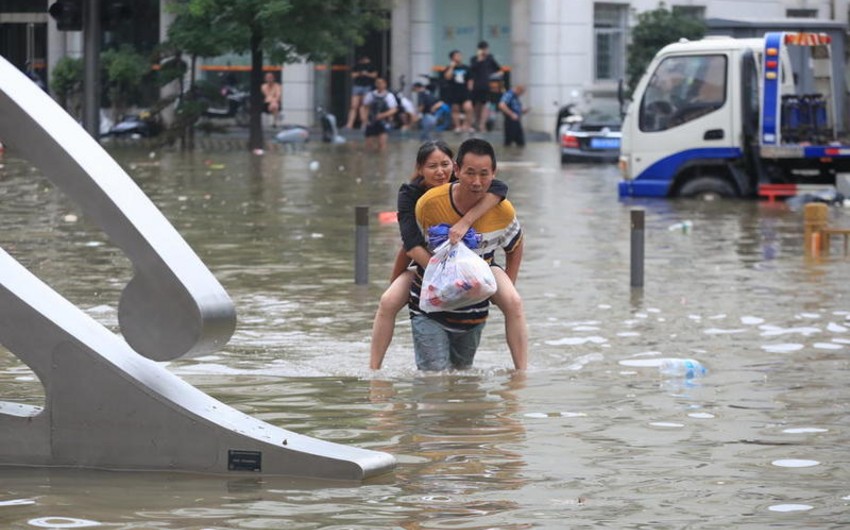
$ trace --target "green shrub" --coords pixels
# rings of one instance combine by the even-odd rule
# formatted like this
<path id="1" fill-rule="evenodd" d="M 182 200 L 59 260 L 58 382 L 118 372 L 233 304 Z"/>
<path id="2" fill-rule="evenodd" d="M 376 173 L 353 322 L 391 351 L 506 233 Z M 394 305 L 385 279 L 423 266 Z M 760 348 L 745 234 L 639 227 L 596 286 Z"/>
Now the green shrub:
<path id="1" fill-rule="evenodd" d="M 53 92 L 57 97 L 61 106 L 73 115 L 78 113 L 80 104 L 79 100 L 82 92 L 82 86 L 84 73 L 83 60 L 79 58 L 73 58 L 65 56 L 58 60 L 51 73 L 51 88 Z"/>

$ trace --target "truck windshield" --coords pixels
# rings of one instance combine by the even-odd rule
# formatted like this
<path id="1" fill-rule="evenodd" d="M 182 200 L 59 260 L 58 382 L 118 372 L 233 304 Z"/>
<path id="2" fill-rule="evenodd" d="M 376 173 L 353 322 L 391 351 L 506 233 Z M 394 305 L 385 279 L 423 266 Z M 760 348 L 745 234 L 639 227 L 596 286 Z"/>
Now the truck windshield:
<path id="1" fill-rule="evenodd" d="M 727 89 L 726 55 L 701 55 L 699 56 L 677 56 L 669 57 L 661 61 L 651 77 L 641 102 L 639 121 L 640 129 L 645 132 L 654 132 L 663 131 L 691 121 L 710 113 L 722 107 L 725 102 Z"/>

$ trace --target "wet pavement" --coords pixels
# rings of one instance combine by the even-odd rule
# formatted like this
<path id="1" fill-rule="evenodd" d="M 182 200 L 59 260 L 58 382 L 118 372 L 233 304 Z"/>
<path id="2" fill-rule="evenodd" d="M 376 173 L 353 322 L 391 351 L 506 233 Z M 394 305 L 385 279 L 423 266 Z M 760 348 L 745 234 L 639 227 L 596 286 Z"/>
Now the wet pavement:
<path id="1" fill-rule="evenodd" d="M 203 149 L 192 153 L 119 147 L 113 154 L 199 254 L 235 300 L 239 317 L 237 332 L 222 352 L 168 364 L 169 369 L 221 400 L 273 424 L 323 439 L 394 453 L 400 464 L 395 472 L 358 486 L 243 475 L 221 476 L 0 468 L 0 526 L 5 528 L 84 527 L 86 521 L 112 528 L 204 529 L 261 528 L 690 528 L 838 528 L 850 518 L 848 391 L 850 368 L 850 310 L 847 283 L 849 261 L 837 248 L 827 257 L 807 258 L 803 251 L 801 214 L 783 205 L 752 202 L 621 201 L 616 197 L 617 170 L 610 165 L 562 165 L 555 143 L 532 142 L 524 149 L 499 149 L 499 177 L 507 181 L 527 237 L 519 285 L 527 313 L 532 347 L 528 372 L 514 375 L 504 340 L 502 316 L 494 310 L 472 371 L 427 377 L 414 370 L 408 319 L 402 314 L 383 370 L 367 369 L 370 324 L 398 244 L 397 225 L 381 222 L 380 212 L 394 210 L 396 188 L 411 174 L 418 140 L 395 138 L 386 154 L 365 153 L 359 140 L 337 145 L 314 142 L 257 156 L 234 150 Z M 30 166 L 6 154 L 0 170 L 0 245 L 107 328 L 118 330 L 115 305 L 130 274 L 128 261 Z M 43 404 L 43 390 L 34 375 L 11 354 L 0 349 L 0 400 Z M 369 284 L 354 285 L 354 208 L 357 204 L 370 207 Z M 630 288 L 630 214 L 638 207 L 646 214 L 645 287 Z M 665 358 L 697 360 L 707 371 L 694 377 L 661 371 Z M 850 226 L 845 210 L 832 208 L 830 223 Z"/>

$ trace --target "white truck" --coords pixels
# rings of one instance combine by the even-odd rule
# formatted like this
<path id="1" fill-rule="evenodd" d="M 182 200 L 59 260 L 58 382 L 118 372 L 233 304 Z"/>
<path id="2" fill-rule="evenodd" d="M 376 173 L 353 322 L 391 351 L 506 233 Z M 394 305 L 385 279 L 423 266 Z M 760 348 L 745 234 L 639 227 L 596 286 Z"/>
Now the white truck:
<path id="1" fill-rule="evenodd" d="M 850 146 L 838 141 L 836 122 L 836 96 L 832 76 L 830 37 L 823 33 L 769 32 L 762 38 L 709 37 L 698 41 L 683 41 L 665 46 L 654 58 L 636 89 L 624 119 L 619 164 L 623 179 L 619 186 L 620 197 L 694 197 L 708 199 L 731 197 L 773 199 L 797 194 L 808 188 L 834 186 L 837 174 L 850 172 Z M 801 63 L 808 69 L 809 91 L 803 93 L 797 81 L 800 73 L 792 70 L 788 47 L 799 47 L 806 57 Z"/>

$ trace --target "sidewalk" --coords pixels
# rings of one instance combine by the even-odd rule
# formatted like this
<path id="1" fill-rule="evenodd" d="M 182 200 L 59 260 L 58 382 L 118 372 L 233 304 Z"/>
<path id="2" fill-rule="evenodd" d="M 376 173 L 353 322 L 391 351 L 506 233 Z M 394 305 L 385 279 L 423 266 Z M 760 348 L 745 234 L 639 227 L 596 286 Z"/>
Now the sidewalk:
<path id="1" fill-rule="evenodd" d="M 200 130 L 195 130 L 195 148 L 206 151 L 229 151 L 248 150 L 248 128 L 229 124 L 218 131 L 205 132 Z M 503 141 L 503 133 L 501 129 L 491 131 L 471 133 L 455 133 L 451 131 L 434 132 L 432 138 L 441 139 L 450 144 L 457 143 L 468 137 L 479 137 L 487 140 L 495 145 L 501 145 Z M 289 144 L 283 144 L 275 141 L 275 135 L 280 132 L 281 128 L 276 129 L 263 127 L 264 152 L 274 152 L 287 149 Z M 157 138 L 145 139 L 114 138 L 104 141 L 104 145 L 123 146 L 149 146 L 154 149 L 157 145 Z M 419 141 L 420 131 L 415 129 L 408 131 L 392 130 L 389 134 L 389 143 L 410 140 Z M 356 145 L 365 141 L 362 129 L 344 129 L 339 131 L 339 135 L 345 138 L 347 143 Z M 535 131 L 526 131 L 526 142 L 553 142 L 551 134 Z M 310 135 L 307 143 L 322 143 L 322 130 L 319 126 L 309 128 Z M 164 148 L 179 148 L 179 143 Z"/>
<path id="2" fill-rule="evenodd" d="M 441 139 L 450 143 L 470 137 L 479 137 L 487 140 L 495 145 L 500 145 L 504 140 L 503 131 L 499 128 L 491 131 L 468 133 L 456 133 L 452 131 L 438 131 L 433 133 L 432 137 L 436 139 Z M 393 130 L 389 133 L 389 140 L 407 140 L 411 139 L 418 140 L 421 132 L 417 129 L 407 131 Z M 550 134 L 537 131 L 531 131 L 525 130 L 526 142 L 553 142 L 552 138 Z M 340 131 L 340 135 L 344 136 L 348 141 L 362 141 L 364 137 L 363 131 L 359 129 L 344 129 Z M 316 133 L 321 139 L 321 131 L 317 129 Z"/>

